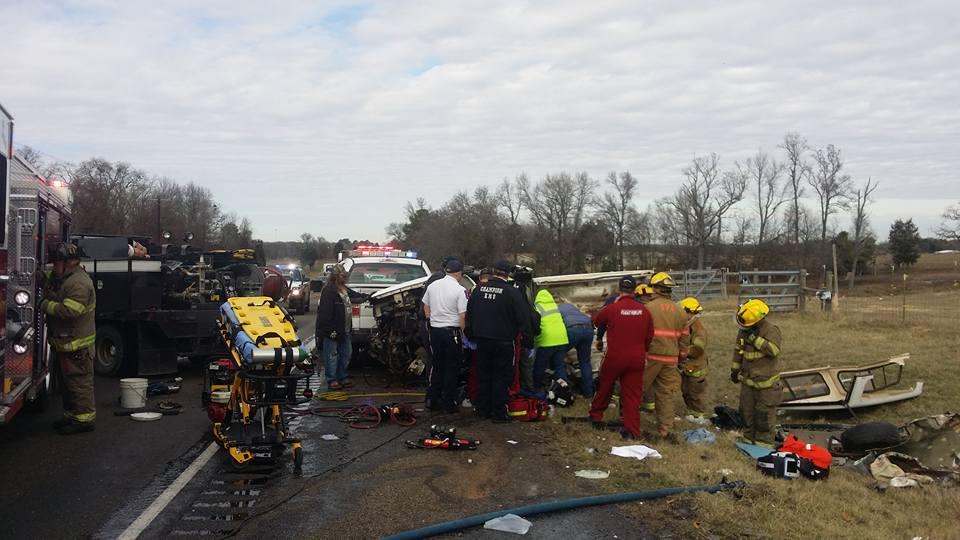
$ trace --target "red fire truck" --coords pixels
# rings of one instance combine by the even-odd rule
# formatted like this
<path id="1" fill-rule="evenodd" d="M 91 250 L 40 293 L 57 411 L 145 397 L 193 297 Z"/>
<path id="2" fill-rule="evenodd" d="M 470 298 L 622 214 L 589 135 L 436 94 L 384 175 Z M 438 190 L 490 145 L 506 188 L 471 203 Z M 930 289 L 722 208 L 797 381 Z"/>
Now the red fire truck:
<path id="1" fill-rule="evenodd" d="M 50 247 L 68 238 L 70 222 L 69 191 L 61 181 L 46 179 L 27 162 L 15 155 L 13 141 L 14 123 L 12 115 L 0 105 L 0 193 L 2 197 L 2 217 L 0 221 L 0 316 L 4 317 L 0 329 L 0 424 L 7 423 L 27 404 L 41 410 L 48 404 L 50 387 L 49 352 L 45 334 L 44 313 L 39 308 L 42 292 L 39 277 L 48 261 Z"/>

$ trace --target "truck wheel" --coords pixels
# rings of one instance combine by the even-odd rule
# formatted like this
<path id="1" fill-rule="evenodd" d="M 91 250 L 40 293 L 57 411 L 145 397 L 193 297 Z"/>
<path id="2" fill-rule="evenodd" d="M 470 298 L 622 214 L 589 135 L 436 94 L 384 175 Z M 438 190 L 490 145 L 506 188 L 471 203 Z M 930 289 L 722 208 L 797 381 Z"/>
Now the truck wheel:
<path id="1" fill-rule="evenodd" d="M 309 313 L 310 311 L 311 297 L 308 293 L 308 295 L 305 302 L 304 307 L 305 312 Z"/>
<path id="2" fill-rule="evenodd" d="M 97 327 L 97 332 L 95 356 L 95 373 L 102 375 L 118 375 L 123 367 L 124 352 L 123 336 L 115 326 L 109 325 Z"/>

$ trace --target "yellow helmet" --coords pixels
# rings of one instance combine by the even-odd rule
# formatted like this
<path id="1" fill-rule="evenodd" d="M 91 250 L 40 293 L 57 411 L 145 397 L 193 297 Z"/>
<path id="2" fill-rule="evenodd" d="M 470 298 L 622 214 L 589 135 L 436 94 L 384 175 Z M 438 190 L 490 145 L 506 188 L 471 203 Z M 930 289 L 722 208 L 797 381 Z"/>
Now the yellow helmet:
<path id="1" fill-rule="evenodd" d="M 689 297 L 682 300 L 680 304 L 687 312 L 695 314 L 702 312 L 703 308 L 697 299 L 692 297 Z"/>
<path id="2" fill-rule="evenodd" d="M 639 284 L 635 290 L 635 294 L 640 296 L 647 295 L 653 295 L 653 290 L 649 285 L 643 284 Z"/>
<path id="3" fill-rule="evenodd" d="M 757 299 L 752 299 L 743 304 L 739 309 L 736 316 L 737 323 L 743 327 L 753 327 L 766 317 L 770 310 L 767 304 L 761 300 Z"/>
<path id="4" fill-rule="evenodd" d="M 675 283 L 673 279 L 668 273 L 664 272 L 659 272 L 653 276 L 650 280 L 650 286 L 656 287 L 671 288 L 675 286 Z"/>

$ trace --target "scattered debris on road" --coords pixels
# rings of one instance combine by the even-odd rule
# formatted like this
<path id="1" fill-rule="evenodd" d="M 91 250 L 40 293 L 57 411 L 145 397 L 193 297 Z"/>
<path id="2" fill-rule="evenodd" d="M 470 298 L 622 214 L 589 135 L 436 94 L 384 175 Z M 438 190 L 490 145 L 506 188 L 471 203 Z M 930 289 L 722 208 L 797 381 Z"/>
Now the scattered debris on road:
<path id="1" fill-rule="evenodd" d="M 522 535 L 526 534 L 532 526 L 531 522 L 521 517 L 514 514 L 506 514 L 506 515 L 492 519 L 484 523 L 484 529 L 494 530 Z"/>

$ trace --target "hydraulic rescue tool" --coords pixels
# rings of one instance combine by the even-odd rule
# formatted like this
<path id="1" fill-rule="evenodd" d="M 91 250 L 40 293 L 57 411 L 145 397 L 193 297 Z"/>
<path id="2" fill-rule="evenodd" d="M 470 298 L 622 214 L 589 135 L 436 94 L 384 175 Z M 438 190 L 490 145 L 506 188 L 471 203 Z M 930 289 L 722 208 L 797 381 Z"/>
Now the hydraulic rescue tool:
<path id="1" fill-rule="evenodd" d="M 302 465 L 302 449 L 300 441 L 290 435 L 284 408 L 309 402 L 312 396 L 308 379 L 314 375 L 313 366 L 296 333 L 296 324 L 284 308 L 268 297 L 234 297 L 221 306 L 218 324 L 221 337 L 227 346 L 232 358 L 218 360 L 209 364 L 205 374 L 205 390 L 203 396 L 215 439 L 228 453 L 234 466 L 243 467 L 254 461 L 272 463 L 290 446 L 295 467 Z"/>
<path id="2" fill-rule="evenodd" d="M 476 450 L 482 442 L 480 440 L 460 438 L 456 437 L 456 428 L 439 425 L 432 425 L 430 429 L 430 436 L 414 441 L 404 441 L 409 448 L 416 449 L 425 449 L 436 448 L 450 450 Z"/>

